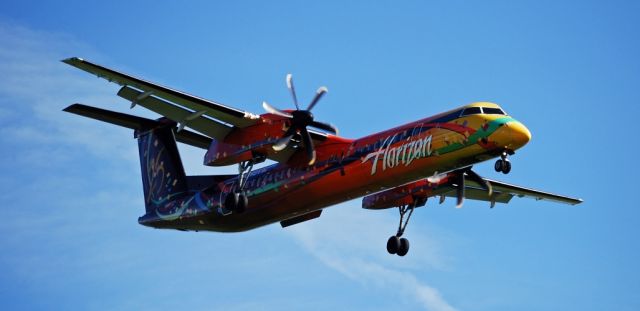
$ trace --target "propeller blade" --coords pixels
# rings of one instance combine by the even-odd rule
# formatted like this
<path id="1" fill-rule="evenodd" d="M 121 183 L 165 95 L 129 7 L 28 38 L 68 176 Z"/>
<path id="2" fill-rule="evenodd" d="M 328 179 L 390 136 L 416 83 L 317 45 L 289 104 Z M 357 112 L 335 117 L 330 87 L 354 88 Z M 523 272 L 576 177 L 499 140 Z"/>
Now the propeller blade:
<path id="1" fill-rule="evenodd" d="M 293 82 L 292 78 L 292 74 L 288 73 L 290 74 L 287 74 L 286 79 L 287 86 L 291 93 L 293 98 L 294 104 L 295 105 L 297 110 L 300 110 Z"/>
<path id="2" fill-rule="evenodd" d="M 326 87 L 322 86 L 316 91 L 316 94 L 312 101 L 309 105 L 307 109 L 307 111 L 309 111 L 313 109 L 313 108 L 324 94 L 328 92 L 328 90 Z"/>
<path id="3" fill-rule="evenodd" d="M 308 125 L 316 128 L 321 129 L 325 131 L 333 133 L 336 135 L 338 135 L 338 129 L 334 126 L 330 124 L 324 123 L 323 122 L 314 121 Z"/>
<path id="4" fill-rule="evenodd" d="M 315 162 L 316 158 L 316 153 L 309 133 L 306 128 L 303 127 L 301 130 L 300 135 L 301 133 L 303 143 L 307 153 L 309 160 L 308 164 L 312 166 Z"/>
<path id="5" fill-rule="evenodd" d="M 273 150 L 278 151 L 284 150 L 286 148 L 293 137 L 293 135 L 290 135 L 278 140 L 272 147 Z"/>
<path id="6" fill-rule="evenodd" d="M 464 200 L 465 190 L 465 182 L 464 173 L 462 172 L 458 174 L 457 187 L 457 203 L 456 208 L 461 208 L 463 204 Z"/>
<path id="7" fill-rule="evenodd" d="M 285 133 L 281 139 L 280 139 L 272 146 L 273 150 L 278 151 L 284 150 L 288 145 L 292 138 L 295 133 L 295 129 L 294 127 L 290 127 Z"/>
<path id="8" fill-rule="evenodd" d="M 483 189 L 487 191 L 489 196 L 493 195 L 492 194 L 492 187 L 490 183 L 475 172 L 470 169 L 466 171 L 466 173 L 471 179 L 479 184 Z"/>
<path id="9" fill-rule="evenodd" d="M 273 107 L 270 105 L 265 101 L 263 101 L 262 105 L 266 112 L 288 118 L 292 118 L 292 115 L 286 112 L 285 112 Z"/>

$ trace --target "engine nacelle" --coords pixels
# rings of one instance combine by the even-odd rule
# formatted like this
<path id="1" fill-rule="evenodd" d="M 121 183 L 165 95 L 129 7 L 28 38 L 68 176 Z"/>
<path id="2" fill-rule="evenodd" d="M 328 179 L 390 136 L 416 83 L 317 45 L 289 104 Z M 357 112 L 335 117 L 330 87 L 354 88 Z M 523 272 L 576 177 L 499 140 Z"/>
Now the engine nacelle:
<path id="1" fill-rule="evenodd" d="M 451 183 L 451 179 L 455 175 L 451 174 L 445 174 L 436 178 L 432 177 L 413 182 L 364 197 L 362 203 L 363 209 L 384 209 L 406 205 L 410 205 L 415 204 L 415 207 L 425 206 L 428 197 L 440 195 L 451 190 L 451 187 L 442 187 Z"/>

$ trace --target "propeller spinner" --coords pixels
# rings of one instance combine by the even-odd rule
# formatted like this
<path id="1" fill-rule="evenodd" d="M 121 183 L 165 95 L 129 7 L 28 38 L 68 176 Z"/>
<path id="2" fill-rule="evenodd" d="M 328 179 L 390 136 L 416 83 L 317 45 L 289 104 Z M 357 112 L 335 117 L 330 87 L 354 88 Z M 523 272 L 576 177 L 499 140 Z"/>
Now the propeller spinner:
<path id="1" fill-rule="evenodd" d="M 282 138 L 277 141 L 272 147 L 275 151 L 281 151 L 287 147 L 296 134 L 300 135 L 309 160 L 308 164 L 311 165 L 316 161 L 316 154 L 311 137 L 307 129 L 308 126 L 323 130 L 334 134 L 338 134 L 338 129 L 331 124 L 315 121 L 311 111 L 325 93 L 329 92 L 325 86 L 318 88 L 314 97 L 306 110 L 301 110 L 299 106 L 291 74 L 288 74 L 286 78 L 287 86 L 292 96 L 296 110 L 289 112 L 280 110 L 263 101 L 263 107 L 267 112 L 287 118 L 291 120 L 290 126 L 285 133 Z"/>

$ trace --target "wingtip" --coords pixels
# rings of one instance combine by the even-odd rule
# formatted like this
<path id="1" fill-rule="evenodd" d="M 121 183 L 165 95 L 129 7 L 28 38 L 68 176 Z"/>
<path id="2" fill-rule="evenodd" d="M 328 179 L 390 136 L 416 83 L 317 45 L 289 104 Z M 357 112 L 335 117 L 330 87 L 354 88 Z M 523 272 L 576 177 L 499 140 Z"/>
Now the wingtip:
<path id="1" fill-rule="evenodd" d="M 67 112 L 72 112 L 74 108 L 78 106 L 79 104 L 77 103 L 73 103 L 75 104 L 72 104 L 68 106 L 63 109 L 62 110 L 62 111 Z"/>
<path id="2" fill-rule="evenodd" d="M 83 62 L 84 60 L 84 59 L 77 57 L 71 57 L 61 60 L 61 61 L 68 64 L 72 64 L 78 62 Z"/>

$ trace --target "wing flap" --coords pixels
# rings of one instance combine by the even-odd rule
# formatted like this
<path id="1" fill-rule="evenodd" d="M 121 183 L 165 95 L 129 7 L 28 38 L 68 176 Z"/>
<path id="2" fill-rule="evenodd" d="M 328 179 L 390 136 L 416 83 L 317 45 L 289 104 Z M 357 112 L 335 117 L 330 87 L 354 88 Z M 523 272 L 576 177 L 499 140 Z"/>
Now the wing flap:
<path id="1" fill-rule="evenodd" d="M 90 62 L 76 57 L 63 60 L 63 62 L 107 80 L 123 86 L 131 86 L 143 91 L 168 101 L 195 111 L 205 111 L 205 115 L 225 123 L 233 124 L 235 126 L 241 128 L 256 124 L 260 117 L 247 112 L 223 105 L 219 103 L 182 92 L 119 72 Z"/>
<path id="2" fill-rule="evenodd" d="M 231 131 L 231 127 L 211 119 L 206 118 L 201 115 L 194 118 L 189 118 L 198 111 L 190 111 L 159 99 L 153 96 L 144 96 L 144 93 L 127 86 L 123 86 L 117 95 L 131 101 L 136 104 L 162 115 L 178 123 L 183 124 L 193 129 L 210 137 L 218 139 L 222 139 Z"/>
<path id="3" fill-rule="evenodd" d="M 490 202 L 503 203 L 505 204 L 510 202 L 514 195 L 508 192 L 496 191 L 495 188 L 491 196 L 489 196 L 487 191 L 483 189 L 479 188 L 473 188 L 466 186 L 465 189 L 465 199 Z M 457 191 L 454 187 L 450 187 L 450 190 L 442 194 L 447 197 L 451 197 L 455 198 L 457 195 Z"/>
<path id="4" fill-rule="evenodd" d="M 538 200 L 545 200 L 574 205 L 582 203 L 583 201 L 582 199 L 569 197 L 533 189 L 510 184 L 494 180 L 487 179 L 491 184 L 495 192 L 496 191 L 508 193 L 514 196 L 532 198 Z"/>

